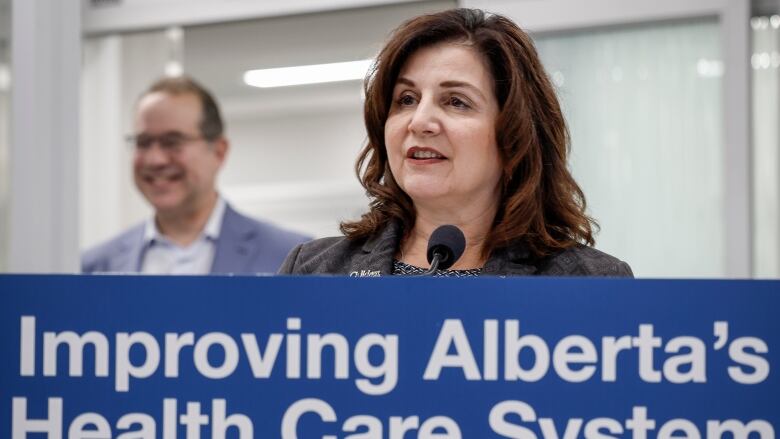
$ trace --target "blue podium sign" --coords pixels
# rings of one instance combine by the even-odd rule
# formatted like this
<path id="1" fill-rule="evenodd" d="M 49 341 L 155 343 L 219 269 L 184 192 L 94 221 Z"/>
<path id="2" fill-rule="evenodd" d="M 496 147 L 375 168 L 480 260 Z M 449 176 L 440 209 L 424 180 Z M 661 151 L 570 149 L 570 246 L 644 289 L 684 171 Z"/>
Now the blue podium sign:
<path id="1" fill-rule="evenodd" d="M 220 439 L 225 438 L 350 438 L 683 439 L 774 439 L 780 420 L 780 319 L 780 281 L 753 281 L 581 279 L 470 279 L 283 277 L 5 276 L 0 278 L 0 438 Z"/>

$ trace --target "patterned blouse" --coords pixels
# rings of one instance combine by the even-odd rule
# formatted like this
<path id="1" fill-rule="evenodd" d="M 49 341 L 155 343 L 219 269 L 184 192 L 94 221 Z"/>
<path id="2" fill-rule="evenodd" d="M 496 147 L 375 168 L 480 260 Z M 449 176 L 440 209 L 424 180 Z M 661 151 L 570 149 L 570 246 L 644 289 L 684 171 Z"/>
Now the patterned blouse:
<path id="1" fill-rule="evenodd" d="M 393 268 L 392 275 L 420 275 L 429 270 L 408 264 L 395 259 L 393 261 Z M 437 277 L 468 277 L 479 276 L 482 272 L 482 268 L 473 268 L 475 269 L 459 270 L 437 270 L 430 276 Z"/>

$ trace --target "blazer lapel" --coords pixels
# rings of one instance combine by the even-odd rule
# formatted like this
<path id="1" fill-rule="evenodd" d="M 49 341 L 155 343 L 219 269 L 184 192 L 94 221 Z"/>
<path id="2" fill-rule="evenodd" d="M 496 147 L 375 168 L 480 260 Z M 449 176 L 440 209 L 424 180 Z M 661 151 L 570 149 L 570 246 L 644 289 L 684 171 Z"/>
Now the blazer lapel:
<path id="1" fill-rule="evenodd" d="M 388 225 L 380 234 L 366 241 L 362 248 L 362 252 L 355 255 L 352 259 L 349 271 L 349 276 L 368 277 L 383 276 L 392 274 L 393 264 L 393 258 L 397 250 L 401 235 L 400 227 L 396 221 L 392 221 Z"/>
<path id="2" fill-rule="evenodd" d="M 141 258 L 144 247 L 144 225 L 142 224 L 130 231 L 120 243 L 114 256 L 109 261 L 110 265 L 106 271 L 117 273 L 137 273 L 141 271 Z"/>
<path id="3" fill-rule="evenodd" d="M 248 223 L 241 220 L 243 219 L 228 203 L 226 206 L 219 236 L 217 240 L 214 258 L 211 270 L 211 274 L 226 273 L 234 273 L 247 271 L 252 251 L 257 247 L 253 245 L 252 241 L 257 238 L 255 229 Z"/>

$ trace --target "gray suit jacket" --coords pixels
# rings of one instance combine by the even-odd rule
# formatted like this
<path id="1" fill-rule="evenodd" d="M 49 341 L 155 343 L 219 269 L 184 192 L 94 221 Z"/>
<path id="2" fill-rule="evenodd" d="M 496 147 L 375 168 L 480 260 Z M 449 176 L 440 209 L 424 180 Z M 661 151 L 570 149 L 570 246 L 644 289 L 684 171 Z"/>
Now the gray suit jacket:
<path id="1" fill-rule="evenodd" d="M 211 270 L 211 274 L 222 274 L 231 273 L 240 274 L 275 273 L 287 254 L 294 246 L 311 239 L 282 229 L 269 224 L 257 221 L 238 213 L 228 204 L 226 206 Z M 81 259 L 81 269 L 83 273 L 111 272 L 116 273 L 132 273 L 140 271 L 144 249 L 144 224 L 139 224 L 107 242 L 85 252 Z"/>
<path id="2" fill-rule="evenodd" d="M 323 238 L 299 245 L 289 254 L 279 271 L 280 274 L 343 274 L 360 277 L 369 277 L 392 274 L 393 258 L 396 253 L 401 236 L 400 227 L 395 223 L 391 223 L 379 235 L 362 242 L 351 241 L 344 237 Z M 581 245 L 567 249 L 559 253 L 540 260 L 532 259 L 527 249 L 519 245 L 500 249 L 493 252 L 483 269 L 483 275 L 502 276 L 527 276 L 531 275 L 554 276 L 599 276 L 634 277 L 628 264 L 596 249 Z"/>

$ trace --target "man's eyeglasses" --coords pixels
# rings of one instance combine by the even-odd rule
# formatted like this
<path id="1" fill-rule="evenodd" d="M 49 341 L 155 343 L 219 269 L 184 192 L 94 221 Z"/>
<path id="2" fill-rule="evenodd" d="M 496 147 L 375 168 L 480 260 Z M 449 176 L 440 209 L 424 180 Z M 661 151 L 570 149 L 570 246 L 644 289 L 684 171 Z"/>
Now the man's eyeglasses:
<path id="1" fill-rule="evenodd" d="M 129 135 L 126 139 L 128 144 L 132 145 L 137 152 L 144 152 L 150 150 L 153 144 L 157 143 L 162 151 L 169 153 L 179 153 L 185 144 L 192 142 L 205 139 L 203 136 L 189 136 L 182 133 L 172 132 L 157 136 L 153 136 L 144 134 L 136 135 Z"/>

